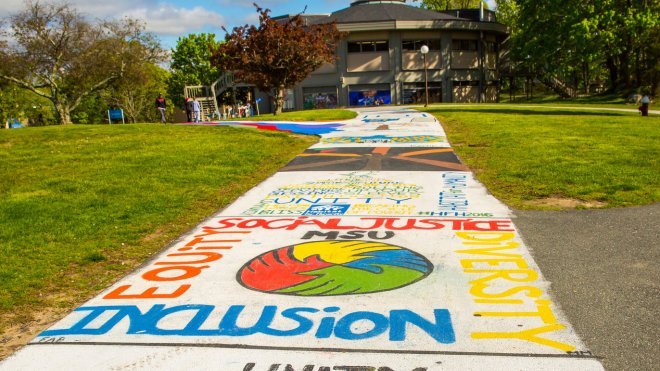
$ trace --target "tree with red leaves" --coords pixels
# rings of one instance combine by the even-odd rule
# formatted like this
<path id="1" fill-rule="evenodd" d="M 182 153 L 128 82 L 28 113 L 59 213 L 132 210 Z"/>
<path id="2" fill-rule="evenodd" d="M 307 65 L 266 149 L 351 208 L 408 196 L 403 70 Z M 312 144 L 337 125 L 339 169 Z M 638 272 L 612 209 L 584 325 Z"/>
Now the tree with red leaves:
<path id="1" fill-rule="evenodd" d="M 255 85 L 264 92 L 269 92 L 275 101 L 275 115 L 282 112 L 286 89 L 292 88 L 325 62 L 332 63 L 336 61 L 335 51 L 341 35 L 334 23 L 314 25 L 306 25 L 302 15 L 297 15 L 286 20 L 270 18 L 270 9 L 264 9 L 254 3 L 256 10 L 259 14 L 259 25 L 235 27 L 231 33 L 227 33 L 224 43 L 219 46 L 212 59 L 212 64 L 222 70 L 233 71 L 238 80 Z"/>

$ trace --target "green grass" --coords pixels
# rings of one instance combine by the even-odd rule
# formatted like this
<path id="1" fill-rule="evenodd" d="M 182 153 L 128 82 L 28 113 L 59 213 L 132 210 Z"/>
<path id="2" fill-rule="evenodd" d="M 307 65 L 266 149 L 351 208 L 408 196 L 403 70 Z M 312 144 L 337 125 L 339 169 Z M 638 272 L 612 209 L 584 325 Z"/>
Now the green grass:
<path id="1" fill-rule="evenodd" d="M 508 106 L 512 108 L 543 108 L 548 110 L 566 108 L 587 108 L 583 111 L 590 111 L 596 109 L 606 109 L 602 111 L 609 111 L 608 109 L 626 110 L 632 113 L 639 113 L 638 110 L 639 105 L 635 104 L 615 103 L 604 103 L 600 104 L 592 103 L 551 102 L 520 102 L 510 103 L 506 102 L 500 103 L 467 104 L 457 103 L 445 103 L 435 104 L 432 106 L 458 106 L 456 105 L 463 106 L 502 107 Z M 650 110 L 656 110 L 660 108 L 652 103 Z"/>
<path id="2" fill-rule="evenodd" d="M 589 96 L 572 98 L 562 98 L 556 95 L 546 95 L 536 96 L 531 99 L 527 99 L 523 96 L 517 96 L 514 101 L 510 101 L 507 92 L 502 92 L 500 103 L 520 105 L 540 105 L 564 107 L 581 107 L 604 108 L 613 108 L 637 110 L 638 104 L 627 102 L 625 98 L 617 94 Z"/>
<path id="3" fill-rule="evenodd" d="M 342 109 L 320 109 L 316 110 L 311 110 L 287 112 L 278 115 L 268 114 L 264 114 L 257 116 L 246 118 L 231 119 L 230 121 L 242 120 L 263 121 L 336 121 L 354 119 L 357 115 L 357 113 L 353 111 Z"/>
<path id="4" fill-rule="evenodd" d="M 270 175 L 315 141 L 315 138 L 227 127 L 194 127 L 162 125 L 114 125 L 31 128 L 0 131 L 0 331 L 10 325 L 29 321 L 33 314 L 45 312 L 50 308 L 69 307 L 78 304 L 134 268 L 169 242 Z"/>
<path id="5" fill-rule="evenodd" d="M 660 116 L 642 117 L 636 114 L 606 112 L 517 107 L 513 105 L 444 107 L 436 104 L 427 110 L 437 116 L 442 123 L 458 155 L 474 170 L 478 177 L 496 197 L 516 208 L 547 208 L 537 201 L 557 198 L 581 201 L 578 205 L 588 207 L 591 202 L 596 206 L 613 207 L 648 204 L 659 201 L 660 179 Z"/>

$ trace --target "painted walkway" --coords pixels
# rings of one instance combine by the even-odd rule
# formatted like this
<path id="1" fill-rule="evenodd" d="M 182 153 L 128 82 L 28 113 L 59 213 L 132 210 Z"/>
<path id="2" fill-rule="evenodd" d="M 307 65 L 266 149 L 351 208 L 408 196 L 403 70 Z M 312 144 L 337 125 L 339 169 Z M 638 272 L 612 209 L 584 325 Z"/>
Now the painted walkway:
<path id="1" fill-rule="evenodd" d="M 510 210 L 490 195 L 455 156 L 439 123 L 432 117 L 410 109 L 364 111 L 354 120 L 334 124 L 240 123 L 270 129 L 322 134 L 321 140 L 276 174 L 166 248 L 159 256 L 61 320 L 0 366 L 1 370 L 111 370 L 116 369 L 285 371 L 562 370 L 603 370 L 595 356 L 585 347 L 550 296 L 549 287 L 512 222 Z"/>

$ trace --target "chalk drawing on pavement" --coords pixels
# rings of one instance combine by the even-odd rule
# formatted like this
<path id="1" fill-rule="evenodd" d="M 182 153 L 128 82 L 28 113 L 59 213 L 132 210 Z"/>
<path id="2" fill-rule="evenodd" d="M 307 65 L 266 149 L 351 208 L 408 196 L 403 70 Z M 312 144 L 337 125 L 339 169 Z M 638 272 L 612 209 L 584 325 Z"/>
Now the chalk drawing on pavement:
<path id="1" fill-rule="evenodd" d="M 314 149 L 307 150 L 284 167 L 281 171 L 324 171 L 339 170 L 356 171 L 360 170 L 379 171 L 467 171 L 467 167 L 461 163 L 451 148 L 380 147 L 371 148 L 355 147 L 342 148 Z"/>
<path id="2" fill-rule="evenodd" d="M 381 242 L 361 241 L 318 241 L 294 245 L 267 252 L 250 261 L 242 268 L 237 277 L 242 286 L 262 292 L 299 296 L 330 296 L 372 293 L 392 290 L 412 284 L 428 276 L 434 268 L 426 258 L 407 249 Z"/>
<path id="3" fill-rule="evenodd" d="M 315 172 L 291 171 L 278 173 L 261 185 L 252 190 L 224 212 L 235 215 L 291 216 L 295 215 L 320 216 L 338 216 L 392 215 L 409 216 L 419 215 L 434 216 L 477 217 L 508 217 L 509 210 L 486 192 L 469 172 L 458 172 L 361 171 Z"/>
<path id="4" fill-rule="evenodd" d="M 550 296 L 550 283 L 545 280 L 515 228 L 508 209 L 490 195 L 471 173 L 454 168 L 460 165 L 450 149 L 444 132 L 432 115 L 390 107 L 385 110 L 370 110 L 356 119 L 337 124 L 317 123 L 234 123 L 266 130 L 281 130 L 322 135 L 321 142 L 291 163 L 287 171 L 278 173 L 176 241 L 150 261 L 40 334 L 31 344 L 1 365 L 4 370 L 113 368 L 184 369 L 194 365 L 225 370 L 258 371 L 269 369 L 352 370 L 464 370 L 486 365 L 493 369 L 571 369 L 602 371 L 602 367 L 577 336 Z"/>

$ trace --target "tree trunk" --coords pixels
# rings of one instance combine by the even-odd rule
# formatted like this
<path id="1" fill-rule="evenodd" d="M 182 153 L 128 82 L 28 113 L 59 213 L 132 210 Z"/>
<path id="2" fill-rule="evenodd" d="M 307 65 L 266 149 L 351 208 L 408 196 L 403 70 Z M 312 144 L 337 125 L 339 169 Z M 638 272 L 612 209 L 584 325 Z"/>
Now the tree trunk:
<path id="1" fill-rule="evenodd" d="M 584 88 L 583 92 L 587 95 L 589 94 L 590 77 L 589 76 L 589 66 L 587 62 L 583 62 L 582 71 L 583 86 Z"/>
<path id="2" fill-rule="evenodd" d="M 626 88 L 632 88 L 631 79 L 629 64 L 629 51 L 625 51 L 619 56 L 620 68 L 620 85 Z"/>
<path id="3" fill-rule="evenodd" d="M 70 109 L 68 104 L 59 101 L 55 101 L 54 103 L 56 110 L 56 117 L 58 124 L 63 125 L 65 125 L 72 124 L 70 114 Z"/>
<path id="4" fill-rule="evenodd" d="M 276 89 L 275 104 L 275 110 L 274 115 L 277 115 L 282 113 L 283 108 L 285 100 L 285 89 L 282 85 Z"/>
<path id="5" fill-rule="evenodd" d="M 635 52 L 635 87 L 641 87 L 645 85 L 645 83 L 643 80 L 642 76 L 641 59 L 641 50 L 637 49 Z"/>
<path id="6" fill-rule="evenodd" d="M 610 92 L 612 92 L 616 91 L 619 77 L 618 70 L 617 66 L 613 57 L 608 57 L 606 60 L 606 65 L 609 71 L 610 83 Z"/>

